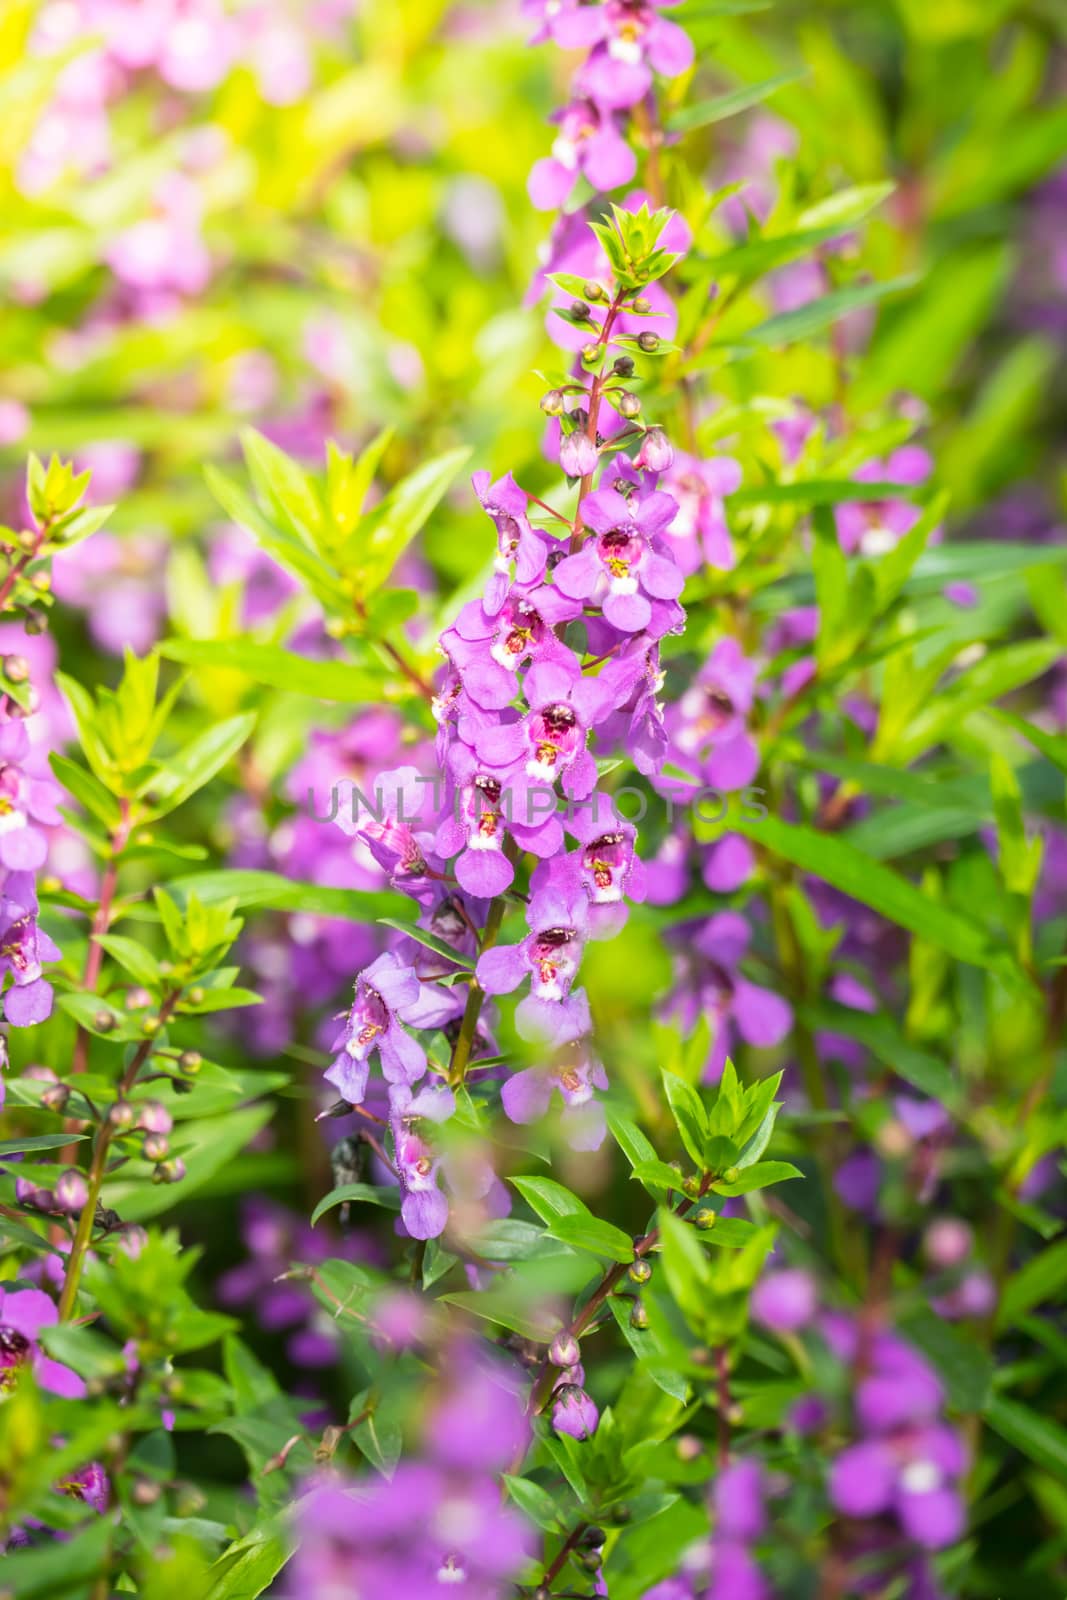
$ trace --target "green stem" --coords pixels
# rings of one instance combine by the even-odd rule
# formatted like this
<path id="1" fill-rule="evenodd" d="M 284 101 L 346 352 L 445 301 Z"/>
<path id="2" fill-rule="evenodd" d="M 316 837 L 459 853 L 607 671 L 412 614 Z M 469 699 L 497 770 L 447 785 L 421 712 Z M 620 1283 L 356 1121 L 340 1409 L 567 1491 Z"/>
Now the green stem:
<path id="1" fill-rule="evenodd" d="M 84 1263 L 90 1244 L 98 1205 L 106 1172 L 107 1158 L 115 1131 L 112 1123 L 104 1122 L 98 1131 L 87 1176 L 88 1197 L 79 1218 L 78 1225 L 67 1262 L 65 1278 L 58 1305 L 59 1321 L 71 1320 Z M 140 1044 L 119 1085 L 120 1096 L 125 1097 L 133 1087 L 144 1063 L 149 1059 L 156 1041 L 154 1037 Z M 163 999 L 159 1014 L 161 1024 L 166 1022 L 180 998 L 180 991 L 175 991 Z"/>

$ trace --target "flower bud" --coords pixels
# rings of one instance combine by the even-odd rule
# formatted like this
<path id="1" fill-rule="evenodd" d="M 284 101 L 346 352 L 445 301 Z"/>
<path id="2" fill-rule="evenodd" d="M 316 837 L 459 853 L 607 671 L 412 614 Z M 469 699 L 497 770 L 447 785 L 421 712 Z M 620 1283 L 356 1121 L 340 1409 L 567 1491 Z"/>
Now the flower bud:
<path id="1" fill-rule="evenodd" d="M 643 331 L 637 337 L 637 341 L 640 349 L 647 353 L 651 353 L 655 351 L 659 348 L 660 341 L 658 335 L 650 331 Z"/>
<path id="2" fill-rule="evenodd" d="M 732 1166 L 724 1172 L 722 1181 L 729 1184 L 733 1184 L 737 1182 L 740 1176 L 739 1170 L 736 1166 Z"/>
<path id="3" fill-rule="evenodd" d="M 923 1242 L 924 1254 L 932 1266 L 942 1269 L 948 1269 L 959 1265 L 970 1256 L 973 1243 L 973 1234 L 967 1224 L 957 1218 L 945 1217 L 937 1219 L 927 1228 Z"/>
<path id="4" fill-rule="evenodd" d="M 161 1496 L 162 1488 L 160 1484 L 149 1478 L 139 1477 L 134 1481 L 131 1490 L 131 1496 L 135 1504 L 146 1507 L 155 1504 Z"/>
<path id="5" fill-rule="evenodd" d="M 592 280 L 588 280 L 583 284 L 582 291 L 584 298 L 589 301 L 595 303 L 603 300 L 607 298 L 606 292 L 600 284 Z"/>
<path id="6" fill-rule="evenodd" d="M 161 1180 L 170 1183 L 180 1182 L 186 1176 L 186 1169 L 184 1161 L 179 1158 L 171 1158 L 160 1163 L 156 1167 L 154 1175 L 161 1174 Z"/>
<path id="7" fill-rule="evenodd" d="M 77 1169 L 71 1168 L 63 1171 L 56 1180 L 55 1189 L 55 1198 L 58 1209 L 65 1212 L 82 1212 L 88 1201 L 88 1186 L 82 1173 Z"/>
<path id="8" fill-rule="evenodd" d="M 116 1020 L 113 1014 L 109 1011 L 102 1009 L 93 1014 L 93 1027 L 96 1032 L 105 1034 L 113 1030 L 116 1025 Z"/>
<path id="9" fill-rule="evenodd" d="M 569 315 L 576 321 L 589 320 L 590 312 L 590 306 L 583 301 L 575 300 L 569 308 Z"/>
<path id="10" fill-rule="evenodd" d="M 160 1162 L 166 1158 L 169 1148 L 167 1137 L 159 1133 L 147 1133 L 143 1141 L 142 1150 L 145 1159 L 152 1162 Z"/>
<path id="11" fill-rule="evenodd" d="M 561 439 L 560 450 L 560 464 L 567 477 L 580 478 L 595 472 L 599 459 L 599 452 L 594 442 L 583 432 L 574 432 Z"/>
<path id="12" fill-rule="evenodd" d="M 561 415 L 565 408 L 565 398 L 563 392 L 557 388 L 544 393 L 540 402 L 540 408 L 546 414 L 553 417 Z"/>
<path id="13" fill-rule="evenodd" d="M 581 355 L 584 365 L 592 365 L 596 363 L 600 357 L 601 353 L 601 348 L 599 344 L 595 342 L 591 342 L 582 349 Z"/>
<path id="14" fill-rule="evenodd" d="M 681 1186 L 684 1193 L 690 1198 L 695 1198 L 699 1195 L 701 1186 L 701 1180 L 696 1175 L 691 1175 L 686 1177 Z"/>
<path id="15" fill-rule="evenodd" d="M 674 460 L 674 450 L 664 430 L 659 427 L 651 427 L 646 432 L 640 448 L 634 459 L 635 466 L 656 473 L 668 470 Z"/>
<path id="16" fill-rule="evenodd" d="M 47 571 L 42 569 L 32 574 L 29 581 L 32 587 L 39 593 L 48 593 L 51 587 L 51 579 L 50 575 Z"/>
<path id="17" fill-rule="evenodd" d="M 173 1127 L 173 1119 L 168 1109 L 159 1101 L 147 1101 L 141 1105 L 138 1125 L 144 1132 L 164 1135 L 170 1133 Z"/>
<path id="18" fill-rule="evenodd" d="M 574 1384 L 564 1384 L 555 1391 L 552 1413 L 552 1425 L 556 1432 L 567 1434 L 579 1440 L 590 1437 L 595 1433 L 599 1423 L 599 1412 L 594 1402 L 584 1389 Z"/>
<path id="19" fill-rule="evenodd" d="M 636 418 L 641 412 L 641 400 L 637 395 L 631 392 L 624 392 L 616 398 L 616 408 L 623 417 L 630 419 Z"/>
<path id="20" fill-rule="evenodd" d="M 61 1113 L 65 1110 L 70 1098 L 71 1091 L 68 1085 L 63 1083 L 55 1083 L 50 1085 L 42 1092 L 40 1102 L 42 1106 L 54 1112 Z"/>
<path id="21" fill-rule="evenodd" d="M 635 1299 L 631 1309 L 630 1320 L 630 1326 L 639 1330 L 647 1329 L 649 1325 L 649 1319 L 647 1310 L 644 1305 L 639 1299 Z"/>
<path id="22" fill-rule="evenodd" d="M 126 991 L 126 1007 L 130 1010 L 142 1009 L 152 1004 L 152 997 L 149 991 L 143 986 L 134 986 Z"/>
<path id="23" fill-rule="evenodd" d="M 189 1003 L 195 1006 L 203 1003 L 205 998 L 205 990 L 200 986 L 193 986 L 188 992 L 186 997 Z"/>
<path id="24" fill-rule="evenodd" d="M 577 1339 L 569 1333 L 564 1331 L 557 1335 L 551 1344 L 548 1353 L 551 1364 L 559 1368 L 567 1368 L 572 1367 L 579 1363 L 581 1356 L 580 1347 Z"/>
<path id="25" fill-rule="evenodd" d="M 598 1550 L 605 1544 L 607 1535 L 603 1528 L 594 1525 L 585 1529 L 581 1536 L 579 1543 L 582 1548 Z"/>
<path id="26" fill-rule="evenodd" d="M 714 1227 L 717 1219 L 717 1213 L 710 1207 L 701 1207 L 693 1218 L 696 1227 L 704 1232 Z"/>
<path id="27" fill-rule="evenodd" d="M 29 664 L 25 657 L 18 655 L 6 655 L 2 661 L 3 675 L 11 683 L 22 683 L 27 681 L 30 675 Z"/>
<path id="28" fill-rule="evenodd" d="M 641 1258 L 636 1260 L 629 1266 L 627 1274 L 631 1282 L 641 1286 L 651 1280 L 653 1272 L 652 1265 L 646 1260 Z"/>
<path id="29" fill-rule="evenodd" d="M 156 1015 L 149 1015 L 142 1020 L 141 1027 L 141 1032 L 145 1035 L 150 1037 L 158 1033 L 162 1025 L 161 1019 Z"/>
<path id="30" fill-rule="evenodd" d="M 146 1231 L 140 1224 L 123 1224 L 120 1245 L 126 1255 L 133 1260 L 137 1260 L 148 1241 L 148 1236 Z"/>
<path id="31" fill-rule="evenodd" d="M 587 1550 L 580 1555 L 580 1562 L 583 1568 L 590 1572 L 598 1572 L 601 1565 L 601 1556 L 599 1550 Z"/>
<path id="32" fill-rule="evenodd" d="M 631 310 L 635 315 L 642 316 L 650 314 L 652 310 L 651 302 L 647 298 L 641 297 L 637 297 L 631 303 Z"/>
<path id="33" fill-rule="evenodd" d="M 633 375 L 635 368 L 635 364 L 631 356 L 625 355 L 620 355 L 615 360 L 613 366 L 613 370 L 616 375 L 622 378 L 628 378 Z"/>
<path id="34" fill-rule="evenodd" d="M 17 534 L 17 544 L 23 552 L 33 554 L 38 546 L 38 536 L 33 530 L 23 529 Z"/>
<path id="35" fill-rule="evenodd" d="M 133 1105 L 125 1100 L 118 1100 L 108 1109 L 108 1121 L 115 1128 L 122 1131 L 132 1128 L 136 1120 L 136 1111 Z"/>
<path id="36" fill-rule="evenodd" d="M 26 1066 L 23 1070 L 22 1075 L 26 1079 L 54 1084 L 58 1081 L 57 1075 L 53 1069 L 43 1064 L 34 1063 Z"/>
<path id="37" fill-rule="evenodd" d="M 200 1053 L 194 1050 L 185 1050 L 178 1056 L 178 1067 L 184 1074 L 194 1075 L 200 1071 L 202 1060 Z"/>

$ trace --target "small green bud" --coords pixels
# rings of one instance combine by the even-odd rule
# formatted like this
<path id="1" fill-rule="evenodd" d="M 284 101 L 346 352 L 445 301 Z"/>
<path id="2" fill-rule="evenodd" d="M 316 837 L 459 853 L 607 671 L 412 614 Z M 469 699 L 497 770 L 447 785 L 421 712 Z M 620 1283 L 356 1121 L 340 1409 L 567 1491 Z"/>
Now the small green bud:
<path id="1" fill-rule="evenodd" d="M 565 398 L 563 392 L 556 388 L 547 392 L 540 401 L 540 408 L 547 416 L 560 416 L 565 408 Z"/>
<path id="2" fill-rule="evenodd" d="M 631 419 L 637 417 L 641 410 L 641 402 L 639 397 L 631 392 L 623 392 L 616 400 L 617 409 L 622 416 Z"/>
<path id="3" fill-rule="evenodd" d="M 630 307 L 635 315 L 648 315 L 652 309 L 651 303 L 645 298 L 640 297 L 633 300 Z"/>
<path id="4" fill-rule="evenodd" d="M 583 284 L 582 293 L 586 300 L 595 303 L 605 300 L 607 298 L 606 293 L 602 286 L 594 280 L 588 280 Z"/>
<path id="5" fill-rule="evenodd" d="M 190 1004 L 194 1005 L 198 1005 L 202 1004 L 205 998 L 205 992 L 203 988 L 199 986 L 195 986 L 190 988 L 186 997 Z"/>
<path id="6" fill-rule="evenodd" d="M 161 1020 L 157 1015 L 148 1015 L 142 1021 L 141 1026 L 141 1030 L 143 1034 L 150 1037 L 158 1033 L 162 1025 Z"/>
<path id="7" fill-rule="evenodd" d="M 599 359 L 601 351 L 600 345 L 595 342 L 591 342 L 584 347 L 581 353 L 583 364 L 590 365 L 594 363 Z"/>
<path id="8" fill-rule="evenodd" d="M 601 1556 L 599 1551 L 587 1550 L 580 1555 L 580 1562 L 583 1568 L 592 1573 L 599 1571 L 601 1564 Z"/>
<path id="9" fill-rule="evenodd" d="M 627 1275 L 631 1282 L 641 1286 L 651 1280 L 653 1270 L 651 1265 L 645 1258 L 639 1258 L 629 1266 Z"/>
<path id="10" fill-rule="evenodd" d="M 739 1180 L 740 1174 L 739 1170 L 736 1166 L 732 1166 L 723 1173 L 723 1181 L 729 1184 L 734 1184 Z"/>
<path id="11" fill-rule="evenodd" d="M 194 1075 L 200 1071 L 202 1064 L 202 1058 L 199 1052 L 192 1050 L 185 1050 L 178 1056 L 178 1067 L 183 1073 Z"/>
<path id="12" fill-rule="evenodd" d="M 631 1327 L 640 1330 L 647 1329 L 649 1322 L 648 1313 L 643 1303 L 639 1300 L 635 1300 L 631 1308 L 630 1321 Z"/>
<path id="13" fill-rule="evenodd" d="M 687 1176 L 682 1185 L 683 1192 L 690 1198 L 696 1198 L 699 1194 L 701 1186 L 701 1182 L 699 1178 L 694 1175 Z"/>
<path id="14" fill-rule="evenodd" d="M 717 1214 L 711 1207 L 701 1207 L 693 1219 L 697 1228 L 703 1231 L 707 1231 L 716 1225 Z"/>
<path id="15" fill-rule="evenodd" d="M 641 350 L 647 353 L 655 352 L 659 347 L 660 341 L 658 335 L 650 331 L 643 331 L 638 336 L 638 344 Z"/>
<path id="16" fill-rule="evenodd" d="M 93 1029 L 100 1033 L 108 1033 L 116 1027 L 116 1019 L 111 1012 L 103 1009 L 95 1013 L 93 1019 Z"/>

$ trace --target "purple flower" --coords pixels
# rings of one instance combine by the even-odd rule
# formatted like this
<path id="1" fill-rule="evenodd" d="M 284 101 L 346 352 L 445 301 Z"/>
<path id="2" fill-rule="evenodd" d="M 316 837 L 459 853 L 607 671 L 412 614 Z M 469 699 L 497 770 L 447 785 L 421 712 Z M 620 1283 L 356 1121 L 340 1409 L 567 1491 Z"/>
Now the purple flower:
<path id="1" fill-rule="evenodd" d="M 491 485 L 489 473 L 483 471 L 473 474 L 472 483 L 483 508 L 493 521 L 497 532 L 498 552 L 494 562 L 494 572 L 488 583 L 483 601 L 486 614 L 494 615 L 502 608 L 508 592 L 513 566 L 515 581 L 522 585 L 539 583 L 544 574 L 547 558 L 547 548 L 541 537 L 530 525 L 527 515 L 527 498 L 510 473 Z"/>
<path id="2" fill-rule="evenodd" d="M 921 511 L 908 501 L 896 497 L 882 500 L 852 501 L 837 507 L 835 514 L 839 540 L 846 553 L 861 553 L 868 556 L 877 556 L 893 548 L 918 520 Z M 912 485 L 923 483 L 932 472 L 932 462 L 928 453 L 919 446 L 907 445 L 892 453 L 888 459 L 867 462 L 855 471 L 856 482 L 891 482 Z"/>
<path id="3" fill-rule="evenodd" d="M 677 501 L 678 510 L 670 529 L 670 539 L 680 568 L 687 576 L 697 572 L 704 563 L 721 570 L 732 570 L 735 559 L 726 519 L 724 498 L 737 490 L 741 482 L 741 469 L 737 462 L 725 456 L 704 460 L 677 452 L 663 485 Z"/>
<path id="4" fill-rule="evenodd" d="M 615 109 L 631 108 L 643 99 L 652 86 L 652 72 L 671 78 L 687 71 L 694 61 L 694 46 L 683 28 L 660 17 L 655 5 L 645 0 L 607 0 L 598 8 L 602 21 L 602 36 L 576 77 L 576 89 L 601 105 Z"/>
<path id="5" fill-rule="evenodd" d="M 516 1010 L 516 1023 L 524 1037 L 544 1035 L 562 1045 L 588 1032 L 588 1009 L 584 994 L 571 997 L 571 988 L 580 964 L 588 920 L 588 902 L 582 889 L 553 878 L 532 896 L 526 915 L 531 932 L 517 945 L 499 945 L 483 953 L 476 967 L 478 981 L 489 994 L 510 993 L 529 977 L 531 991 Z"/>
<path id="6" fill-rule="evenodd" d="M 428 858 L 433 842 L 432 824 L 437 783 L 426 778 L 413 766 L 404 766 L 379 774 L 369 795 L 346 777 L 334 785 L 337 802 L 335 814 L 331 818 L 344 833 L 364 840 L 375 861 L 388 873 L 393 886 L 414 897 L 433 892 L 427 876 Z"/>
<path id="7" fill-rule="evenodd" d="M 595 1089 L 607 1089 L 608 1081 L 602 1065 L 582 1039 L 561 1048 L 552 1062 L 545 1066 L 536 1066 L 512 1074 L 503 1084 L 501 1094 L 503 1108 L 510 1120 L 518 1124 L 533 1123 L 546 1115 L 554 1092 L 559 1092 L 564 1104 L 564 1134 L 572 1148 L 585 1151 L 598 1149 L 603 1141 L 606 1125 L 603 1109 L 594 1098 Z"/>
<path id="8" fill-rule="evenodd" d="M 579 510 L 585 523 L 598 537 L 587 540 L 579 552 L 565 558 L 554 570 L 555 583 L 566 596 L 600 607 L 606 620 L 625 634 L 649 631 L 656 638 L 677 626 L 677 597 L 683 588 L 683 576 L 664 550 L 660 536 L 668 530 L 676 510 L 676 501 L 657 491 L 627 500 L 617 488 L 602 488 L 582 498 Z"/>
<path id="9" fill-rule="evenodd" d="M 427 1086 L 414 1095 L 406 1083 L 397 1083 L 390 1092 L 391 1117 L 395 1161 L 402 1194 L 401 1217 L 409 1236 L 422 1240 L 437 1237 L 445 1228 L 448 1218 L 448 1201 L 438 1185 L 440 1162 L 414 1124 L 421 1119 L 443 1121 L 454 1111 L 454 1099 L 450 1090 L 442 1086 Z"/>
<path id="10" fill-rule="evenodd" d="M 707 1081 L 718 1081 L 736 1035 L 757 1048 L 769 1048 L 782 1042 L 792 1025 L 792 1007 L 783 998 L 745 978 L 739 969 L 750 939 L 749 923 L 738 912 L 726 911 L 713 915 L 702 924 L 687 924 L 675 934 L 682 946 L 680 980 L 668 1002 L 668 1013 L 677 1016 L 686 1032 L 694 1026 L 701 1013 L 708 1016 L 714 1033 L 705 1074 Z"/>
<path id="11" fill-rule="evenodd" d="M 9 875 L 0 895 L 0 982 L 6 972 L 12 974 L 13 984 L 4 995 L 4 1011 L 7 1019 L 13 1026 L 29 1026 L 44 1021 L 51 1013 L 53 988 L 42 976 L 42 961 L 59 959 L 60 953 L 51 938 L 36 926 L 37 897 L 30 873 L 14 872 Z"/>
<path id="12" fill-rule="evenodd" d="M 9 718 L 0 722 L 0 866 L 14 873 L 31 872 L 43 865 L 47 852 L 47 838 L 33 823 L 55 826 L 63 822 L 57 807 L 60 791 L 51 780 L 31 777 L 22 769 L 30 750 L 30 740 L 23 719 Z"/>
<path id="13" fill-rule="evenodd" d="M 582 677 L 576 663 L 566 665 L 555 661 L 538 663 L 526 675 L 524 690 L 530 709 L 520 720 L 485 728 L 476 736 L 477 754 L 495 770 L 508 774 L 512 784 L 535 782 L 548 786 L 561 779 L 565 793 L 574 799 L 584 799 L 592 792 L 596 779 L 596 766 L 586 747 L 588 732 L 609 705 L 609 691 L 600 680 Z"/>
<path id="14" fill-rule="evenodd" d="M 41 1330 L 58 1322 L 57 1308 L 49 1296 L 39 1289 L 8 1291 L 0 1286 L 0 1394 L 12 1386 L 21 1370 L 29 1368 L 41 1387 L 65 1398 L 79 1398 L 85 1394 L 85 1386 L 81 1378 L 68 1368 L 49 1358 L 40 1347 L 39 1338 Z"/>
<path id="15" fill-rule="evenodd" d="M 86 1504 L 96 1512 L 103 1514 L 108 1508 L 110 1493 L 110 1483 L 107 1473 L 99 1463 L 93 1462 L 76 1471 L 55 1486 L 59 1491 Z"/>
<path id="16" fill-rule="evenodd" d="M 568 431 L 563 431 L 559 445 L 559 462 L 568 478 L 579 479 L 593 475 L 599 463 L 600 452 L 596 442 L 589 437 L 584 427 L 575 427 Z"/>
<path id="17" fill-rule="evenodd" d="M 490 614 L 481 602 L 472 602 L 462 610 L 453 628 L 445 631 L 440 643 L 459 673 L 465 691 L 476 704 L 486 710 L 499 710 L 510 704 L 518 692 L 517 672 L 527 665 L 543 661 L 570 662 L 574 657 L 553 631 L 557 626 L 581 614 L 581 606 L 550 585 L 544 585 L 526 590 L 513 586 L 498 611 Z"/>
<path id="18" fill-rule="evenodd" d="M 413 969 L 394 953 L 386 952 L 360 974 L 356 982 L 353 1002 L 343 1031 L 332 1047 L 339 1052 L 325 1077 L 352 1105 L 360 1104 L 365 1096 L 371 1055 L 377 1052 L 385 1078 L 392 1084 L 412 1084 L 426 1072 L 426 1056 L 422 1046 L 405 1031 L 402 1021 L 417 1027 L 436 1026 L 451 1010 L 446 998 L 422 985 Z"/>
<path id="19" fill-rule="evenodd" d="M 751 783 L 759 768 L 759 752 L 747 729 L 747 719 L 754 702 L 756 670 L 734 638 L 728 637 L 719 640 L 691 687 L 685 691 L 667 719 L 668 730 L 680 764 L 715 788 L 730 791 L 740 789 Z"/>
<path id="20" fill-rule="evenodd" d="M 622 135 L 618 118 L 611 110 L 599 106 L 590 99 L 577 99 L 553 116 L 560 128 L 552 146 L 552 154 L 535 163 L 528 180 L 528 191 L 532 202 L 538 210 L 557 210 L 567 201 L 579 176 L 584 176 L 595 190 L 605 192 L 627 185 L 635 175 L 637 163 L 635 153 Z"/>
<path id="21" fill-rule="evenodd" d="M 764 1532 L 765 1524 L 763 1472 L 760 1463 L 748 1457 L 734 1461 L 717 1475 L 713 1486 L 712 1497 L 716 1520 L 716 1532 L 726 1540 L 747 1543 L 754 1541 Z"/>
<path id="22" fill-rule="evenodd" d="M 930 1424 L 859 1442 L 843 1451 L 832 1464 L 829 1493 L 836 1508 L 848 1517 L 865 1518 L 895 1514 L 905 1535 L 927 1549 L 939 1549 L 958 1541 L 965 1528 L 964 1507 L 957 1483 L 966 1470 L 966 1456 L 958 1435 L 944 1425 Z"/>
<path id="23" fill-rule="evenodd" d="M 405 1600 L 437 1600 L 451 1586 L 460 1587 L 465 1600 L 499 1600 L 533 1551 L 529 1526 L 509 1504 L 502 1503 L 498 1485 L 487 1475 L 459 1475 L 430 1462 L 403 1460 L 389 1479 L 362 1480 L 346 1485 L 330 1479 L 314 1485 L 297 1507 L 298 1549 L 292 1564 L 290 1593 L 302 1600 L 332 1600 L 340 1595 L 403 1596 Z"/>
<path id="24" fill-rule="evenodd" d="M 552 1427 L 558 1433 L 567 1434 L 578 1440 L 588 1439 L 596 1432 L 599 1422 L 599 1412 L 595 1403 L 585 1390 L 573 1382 L 563 1382 L 553 1392 L 552 1415 Z"/>
<path id="25" fill-rule="evenodd" d="M 799 1268 L 784 1268 L 765 1273 L 756 1285 L 751 1295 L 751 1308 L 753 1317 L 765 1326 L 777 1332 L 794 1332 L 810 1323 L 815 1315 L 818 1303 L 815 1282 L 809 1273 Z"/>

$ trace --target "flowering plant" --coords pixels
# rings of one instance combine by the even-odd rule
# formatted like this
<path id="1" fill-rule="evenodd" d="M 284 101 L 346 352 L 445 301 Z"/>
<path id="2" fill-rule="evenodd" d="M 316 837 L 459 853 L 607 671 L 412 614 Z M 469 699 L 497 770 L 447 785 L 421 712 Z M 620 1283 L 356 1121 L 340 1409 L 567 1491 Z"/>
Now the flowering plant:
<path id="1" fill-rule="evenodd" d="M 0 422 L 6 521 L 0 532 L 0 1105 L 0 1597 L 424 1600 L 447 1588 L 476 1600 L 896 1600 L 1063 1595 L 1067 1420 L 1063 1413 L 1066 638 L 1053 429 L 1067 280 L 1054 211 L 1065 149 L 1056 18 L 1031 5 L 803 7 L 803 26 L 737 0 L 524 0 L 518 8 L 266 0 L 16 0 L 0 27 L 9 133 L 0 142 L 11 228 L 0 261 L 17 325 Z"/>

